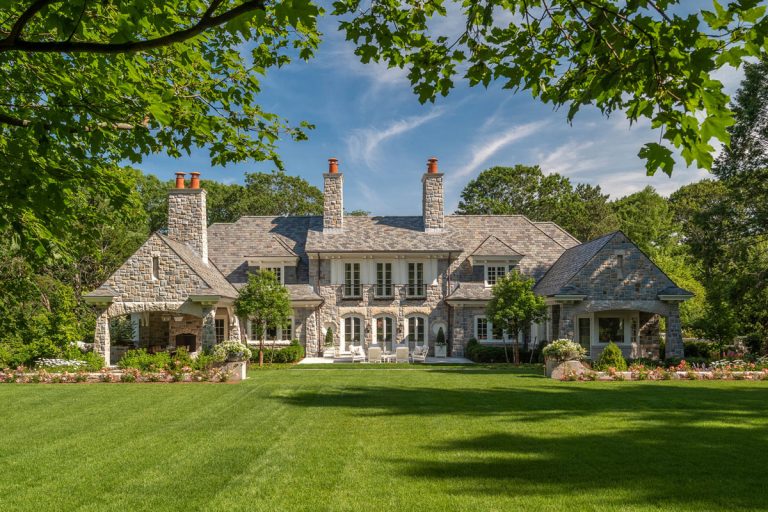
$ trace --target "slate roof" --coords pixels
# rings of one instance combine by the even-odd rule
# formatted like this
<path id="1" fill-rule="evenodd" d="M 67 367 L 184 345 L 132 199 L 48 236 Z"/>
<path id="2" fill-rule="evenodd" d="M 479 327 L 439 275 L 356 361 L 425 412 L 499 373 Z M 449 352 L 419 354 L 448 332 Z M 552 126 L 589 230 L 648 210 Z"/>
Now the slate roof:
<path id="1" fill-rule="evenodd" d="M 309 284 L 285 284 L 284 286 L 288 290 L 291 301 L 299 301 L 322 300 L 322 297 L 314 291 L 313 287 Z M 245 286 L 245 283 L 237 283 L 233 285 L 238 290 Z"/>
<path id="2" fill-rule="evenodd" d="M 670 286 L 660 291 L 658 295 L 668 295 L 689 296 L 694 296 L 693 293 L 677 286 Z"/>
<path id="3" fill-rule="evenodd" d="M 546 296 L 555 295 L 559 293 L 572 293 L 577 290 L 562 290 L 584 265 L 586 265 L 618 232 L 614 232 L 583 244 L 572 247 L 562 253 L 562 254 L 535 286 L 534 291 L 538 294 Z"/>
<path id="4" fill-rule="evenodd" d="M 253 253 L 249 256 L 259 257 L 261 256 L 274 257 L 296 257 L 297 255 L 283 238 L 274 234 L 265 244 L 254 247 Z"/>
<path id="5" fill-rule="evenodd" d="M 161 238 L 209 287 L 196 290 L 196 294 L 214 294 L 232 298 L 237 297 L 237 292 L 233 286 L 227 280 L 216 267 L 214 263 L 209 259 L 209 265 L 205 265 L 201 258 L 185 244 L 176 241 L 162 234 L 158 233 Z"/>
<path id="6" fill-rule="evenodd" d="M 491 289 L 483 283 L 477 282 L 461 282 L 451 294 L 445 299 L 448 301 L 487 301 L 491 299 Z"/>
<path id="7" fill-rule="evenodd" d="M 523 255 L 497 238 L 496 236 L 490 235 L 482 242 L 472 254 L 472 256 L 482 257 L 485 256 L 508 256 L 515 257 Z"/>
<path id="8" fill-rule="evenodd" d="M 297 274 L 298 282 L 308 282 L 308 253 L 347 252 L 451 252 L 462 261 L 490 238 L 493 250 L 523 254 L 519 264 L 520 271 L 538 280 L 566 249 L 575 245 L 579 242 L 552 223 L 534 223 L 522 215 L 484 215 L 472 216 L 450 215 L 445 217 L 445 229 L 440 233 L 424 233 L 422 216 L 387 216 L 375 217 L 345 216 L 343 233 L 331 234 L 322 232 L 322 216 L 260 217 L 244 217 L 233 223 L 217 223 L 208 227 L 209 255 L 224 276 L 232 283 L 243 283 L 247 281 L 247 258 L 258 254 L 263 246 L 273 244 L 275 238 L 300 257 Z"/>

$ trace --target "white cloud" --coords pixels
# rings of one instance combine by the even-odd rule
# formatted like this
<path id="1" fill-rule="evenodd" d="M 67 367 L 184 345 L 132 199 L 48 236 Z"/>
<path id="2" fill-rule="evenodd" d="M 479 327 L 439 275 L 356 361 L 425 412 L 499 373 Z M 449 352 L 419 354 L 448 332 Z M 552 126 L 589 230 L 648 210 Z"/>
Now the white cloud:
<path id="1" fill-rule="evenodd" d="M 534 122 L 521 125 L 514 126 L 503 131 L 499 134 L 493 137 L 484 138 L 482 142 L 472 147 L 471 151 L 472 155 L 470 161 L 466 166 L 462 166 L 451 178 L 457 178 L 464 177 L 474 173 L 487 161 L 507 145 L 536 133 L 544 127 L 547 122 Z"/>
<path id="2" fill-rule="evenodd" d="M 445 110 L 438 107 L 423 115 L 409 117 L 397 120 L 392 122 L 384 128 L 376 128 L 372 127 L 353 130 L 345 140 L 351 161 L 364 161 L 369 168 L 374 168 L 380 147 L 388 140 L 397 137 L 441 116 Z"/>

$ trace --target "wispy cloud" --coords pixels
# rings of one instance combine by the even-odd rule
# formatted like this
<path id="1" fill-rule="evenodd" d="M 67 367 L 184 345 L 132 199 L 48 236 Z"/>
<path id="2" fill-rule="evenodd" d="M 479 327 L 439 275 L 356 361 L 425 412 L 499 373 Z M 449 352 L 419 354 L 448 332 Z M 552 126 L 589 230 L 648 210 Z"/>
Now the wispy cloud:
<path id="1" fill-rule="evenodd" d="M 369 127 L 354 130 L 346 139 L 347 148 L 350 159 L 354 161 L 364 161 L 368 167 L 374 168 L 380 147 L 388 140 L 413 130 L 443 115 L 445 109 L 438 107 L 423 115 L 408 117 L 397 120 L 382 128 Z"/>
<path id="2" fill-rule="evenodd" d="M 472 155 L 468 164 L 460 169 L 455 173 L 455 178 L 465 177 L 474 173 L 493 156 L 506 146 L 514 142 L 529 136 L 539 131 L 545 126 L 546 122 L 534 122 L 521 125 L 514 126 L 493 137 L 487 138 L 483 142 L 472 147 L 471 151 Z"/>

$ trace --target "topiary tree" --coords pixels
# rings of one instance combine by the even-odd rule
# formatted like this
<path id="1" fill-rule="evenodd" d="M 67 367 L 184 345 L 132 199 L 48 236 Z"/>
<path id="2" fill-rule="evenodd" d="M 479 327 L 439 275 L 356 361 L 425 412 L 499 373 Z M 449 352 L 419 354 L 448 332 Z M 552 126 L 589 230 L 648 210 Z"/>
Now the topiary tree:
<path id="1" fill-rule="evenodd" d="M 513 356 L 515 365 L 520 363 L 519 348 L 519 332 L 529 327 L 532 322 L 538 322 L 546 319 L 546 305 L 543 298 L 534 294 L 533 287 L 535 283 L 533 279 L 522 276 L 518 271 L 512 271 L 496 282 L 492 289 L 492 297 L 486 308 L 486 314 L 493 324 L 505 328 L 507 332 L 515 334 L 515 340 Z M 508 363 L 506 336 L 504 340 L 505 359 Z"/>
<path id="2" fill-rule="evenodd" d="M 267 329 L 283 325 L 288 321 L 292 312 L 289 293 L 285 287 L 281 285 L 275 274 L 269 271 L 263 270 L 249 276 L 248 284 L 240 290 L 239 295 L 235 302 L 235 311 L 238 316 L 247 319 L 251 319 L 255 322 L 260 342 L 259 347 L 259 366 L 263 367 L 263 358 L 265 337 Z"/>
<path id="3" fill-rule="evenodd" d="M 605 348 L 593 365 L 595 370 L 608 370 L 609 368 L 613 368 L 618 371 L 627 371 L 627 363 L 623 356 L 620 348 L 614 343 L 610 342 Z"/>
<path id="4" fill-rule="evenodd" d="M 325 335 L 324 343 L 324 347 L 333 347 L 334 345 L 333 332 L 332 327 L 328 327 L 328 328 Z"/>
<path id="5" fill-rule="evenodd" d="M 435 345 L 444 345 L 446 344 L 445 335 L 442 327 L 440 327 L 436 336 Z"/>

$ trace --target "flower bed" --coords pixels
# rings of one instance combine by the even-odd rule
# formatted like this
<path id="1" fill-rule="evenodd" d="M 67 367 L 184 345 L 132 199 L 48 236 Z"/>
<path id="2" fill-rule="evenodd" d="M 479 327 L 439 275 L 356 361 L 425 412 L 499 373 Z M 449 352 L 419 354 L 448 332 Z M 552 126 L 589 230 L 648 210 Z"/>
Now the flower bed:
<path id="1" fill-rule="evenodd" d="M 13 370 L 7 368 L 0 371 L 0 383 L 42 383 L 46 384 L 65 383 L 111 383 L 178 382 L 225 382 L 240 377 L 229 366 L 211 368 L 204 370 L 194 370 L 188 367 L 171 370 L 147 371 L 131 368 L 119 370 L 114 370 L 105 368 L 98 372 L 75 371 L 52 372 L 44 369 L 33 371 L 23 367 L 19 367 Z"/>
<path id="2" fill-rule="evenodd" d="M 643 364 L 632 364 L 627 371 L 618 371 L 614 368 L 610 368 L 606 371 L 599 371 L 587 370 L 582 372 L 566 371 L 561 380 L 568 381 L 587 381 L 662 380 L 763 380 L 768 381 L 768 360 L 749 363 L 742 361 L 717 361 L 706 367 L 695 367 L 683 360 L 678 365 L 666 367 L 650 367 Z"/>

